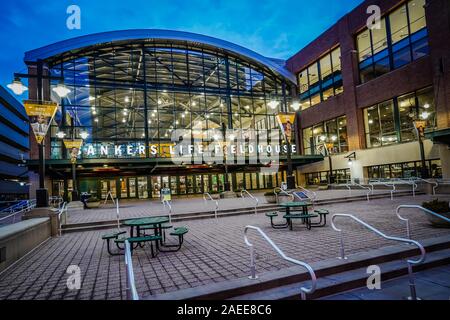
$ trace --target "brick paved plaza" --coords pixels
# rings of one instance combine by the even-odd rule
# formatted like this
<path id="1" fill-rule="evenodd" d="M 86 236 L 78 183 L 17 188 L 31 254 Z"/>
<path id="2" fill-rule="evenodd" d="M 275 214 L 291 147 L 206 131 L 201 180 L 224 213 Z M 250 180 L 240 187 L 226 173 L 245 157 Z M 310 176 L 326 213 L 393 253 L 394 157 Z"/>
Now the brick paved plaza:
<path id="1" fill-rule="evenodd" d="M 249 253 L 243 239 L 244 227 L 249 224 L 261 227 L 280 247 L 289 256 L 309 263 L 336 257 L 338 253 L 338 235 L 329 224 L 324 228 L 314 228 L 309 231 L 299 224 L 293 231 L 271 229 L 268 218 L 264 214 L 235 216 L 224 218 L 187 221 L 174 224 L 187 226 L 190 231 L 186 236 L 183 248 L 177 253 L 161 253 L 152 260 L 149 248 L 137 249 L 133 256 L 133 262 L 138 293 L 140 297 L 244 277 L 249 274 Z M 125 269 L 123 256 L 109 257 L 101 237 L 107 230 L 67 233 L 61 237 L 51 239 L 12 268 L 0 275 L 0 299 L 125 299 Z M 324 206 L 332 213 L 352 213 L 389 235 L 405 236 L 405 229 L 394 213 L 396 206 L 403 204 L 418 204 L 435 197 L 422 195 L 415 197 L 400 197 L 392 201 L 385 199 L 328 205 Z M 348 255 L 393 244 L 378 237 L 352 222 L 338 222 L 346 232 L 346 246 Z M 257 255 L 257 272 L 262 273 L 281 269 L 292 265 L 281 260 L 262 239 L 252 234 L 249 239 L 255 244 Z M 412 239 L 422 239 L 446 235 L 450 235 L 450 230 L 432 228 L 428 223 L 425 215 L 411 210 Z M 71 265 L 79 265 L 82 273 L 82 285 L 80 291 L 68 291 L 66 284 L 67 279 L 66 268 Z M 128 210 L 133 211 L 133 201 L 125 204 Z M 439 196 L 440 199 L 449 199 L 449 196 Z M 92 209 L 89 214 L 96 213 Z"/>

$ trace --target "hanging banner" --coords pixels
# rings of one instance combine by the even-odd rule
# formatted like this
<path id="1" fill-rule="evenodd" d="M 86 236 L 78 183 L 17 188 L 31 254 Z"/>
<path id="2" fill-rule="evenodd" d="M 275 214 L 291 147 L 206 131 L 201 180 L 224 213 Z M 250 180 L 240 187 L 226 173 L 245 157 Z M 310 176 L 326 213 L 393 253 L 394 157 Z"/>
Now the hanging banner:
<path id="1" fill-rule="evenodd" d="M 278 114 L 277 115 L 277 120 L 281 130 L 286 139 L 289 143 L 292 141 L 294 128 L 293 126 L 295 121 L 296 113 L 280 113 Z"/>
<path id="2" fill-rule="evenodd" d="M 83 143 L 83 140 L 81 139 L 77 139 L 73 140 L 69 139 L 64 139 L 64 144 L 67 150 L 69 150 L 72 164 L 73 163 L 76 163 L 77 159 L 78 156 Z"/>
<path id="3" fill-rule="evenodd" d="M 57 103 L 51 102 L 47 102 L 39 103 L 28 100 L 24 101 L 24 106 L 27 114 L 29 118 L 29 121 L 35 135 L 38 144 L 42 144 L 45 137 L 52 121 L 56 113 L 58 107 Z"/>

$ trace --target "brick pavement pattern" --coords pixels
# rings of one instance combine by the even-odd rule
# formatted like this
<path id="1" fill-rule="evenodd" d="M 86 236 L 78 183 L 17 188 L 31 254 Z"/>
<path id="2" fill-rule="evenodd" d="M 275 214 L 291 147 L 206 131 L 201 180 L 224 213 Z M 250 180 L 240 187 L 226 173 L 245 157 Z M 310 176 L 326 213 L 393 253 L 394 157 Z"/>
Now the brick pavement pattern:
<path id="1" fill-rule="evenodd" d="M 293 231 L 271 229 L 268 218 L 262 214 L 256 215 L 243 215 L 216 219 L 194 220 L 175 224 L 175 226 L 186 225 L 190 231 L 186 236 L 183 248 L 177 253 L 161 253 L 152 260 L 149 248 L 137 249 L 132 257 L 138 293 L 143 297 L 154 294 L 166 292 L 249 276 L 249 252 L 243 241 L 243 232 L 246 225 L 254 225 L 262 228 L 288 256 L 311 263 L 316 261 L 337 257 L 339 250 L 339 235 L 328 225 L 324 228 L 314 228 L 308 232 L 302 225 L 297 225 Z M 0 299 L 125 299 L 125 269 L 123 256 L 108 256 L 105 243 L 100 239 L 108 230 L 68 233 L 60 237 L 51 239 L 6 272 L 0 275 Z M 400 197 L 392 201 L 385 199 L 328 205 L 323 206 L 332 213 L 349 213 L 354 214 L 389 235 L 405 236 L 405 225 L 395 217 L 395 208 L 401 204 L 419 204 L 434 197 L 428 196 Z M 375 235 L 353 222 L 343 220 L 336 222 L 344 229 L 347 254 L 351 254 L 394 244 Z M 256 264 L 258 273 L 268 272 L 285 268 L 292 265 L 280 259 L 274 251 L 259 237 L 251 233 L 249 239 L 255 246 L 257 257 Z M 414 210 L 403 212 L 411 217 L 412 239 L 422 239 L 446 235 L 450 235 L 450 230 L 433 228 L 429 224 L 425 215 Z M 69 265 L 78 265 L 81 269 L 82 282 L 80 290 L 69 290 L 66 285 L 69 276 L 66 272 Z M 450 196 L 439 196 L 441 200 Z"/>

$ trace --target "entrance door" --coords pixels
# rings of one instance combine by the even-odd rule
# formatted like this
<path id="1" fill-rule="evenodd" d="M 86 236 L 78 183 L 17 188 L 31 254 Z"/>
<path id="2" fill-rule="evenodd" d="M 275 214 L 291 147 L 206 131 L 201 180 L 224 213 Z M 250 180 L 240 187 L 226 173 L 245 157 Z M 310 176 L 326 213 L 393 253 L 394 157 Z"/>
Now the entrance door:
<path id="1" fill-rule="evenodd" d="M 129 198 L 136 198 L 136 178 L 128 178 Z"/>
<path id="2" fill-rule="evenodd" d="M 152 198 L 158 198 L 160 197 L 161 183 L 161 177 L 157 176 L 153 176 L 151 177 L 152 191 Z"/>
<path id="3" fill-rule="evenodd" d="M 122 199 L 127 198 L 128 198 L 127 180 L 127 178 L 121 178 L 120 180 L 121 196 Z"/>
<path id="4" fill-rule="evenodd" d="M 147 177 L 138 177 L 138 195 L 139 199 L 147 199 L 148 197 L 148 186 Z"/>
<path id="5" fill-rule="evenodd" d="M 101 198 L 105 200 L 108 193 L 108 192 L 112 192 L 111 193 L 114 199 L 115 198 L 117 197 L 116 188 L 116 180 L 101 180 L 100 185 L 101 183 Z"/>

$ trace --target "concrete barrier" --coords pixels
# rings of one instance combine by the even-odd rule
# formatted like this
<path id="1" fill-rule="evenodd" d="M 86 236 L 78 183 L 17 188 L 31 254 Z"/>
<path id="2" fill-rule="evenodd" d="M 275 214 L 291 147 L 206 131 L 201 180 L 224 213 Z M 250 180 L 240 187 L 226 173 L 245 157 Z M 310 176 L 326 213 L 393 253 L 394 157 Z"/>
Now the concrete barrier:
<path id="1" fill-rule="evenodd" d="M 51 237 L 51 219 L 47 217 L 45 218 L 39 218 L 27 220 L 0 228 L 0 272 L 4 270 L 32 250 Z"/>

